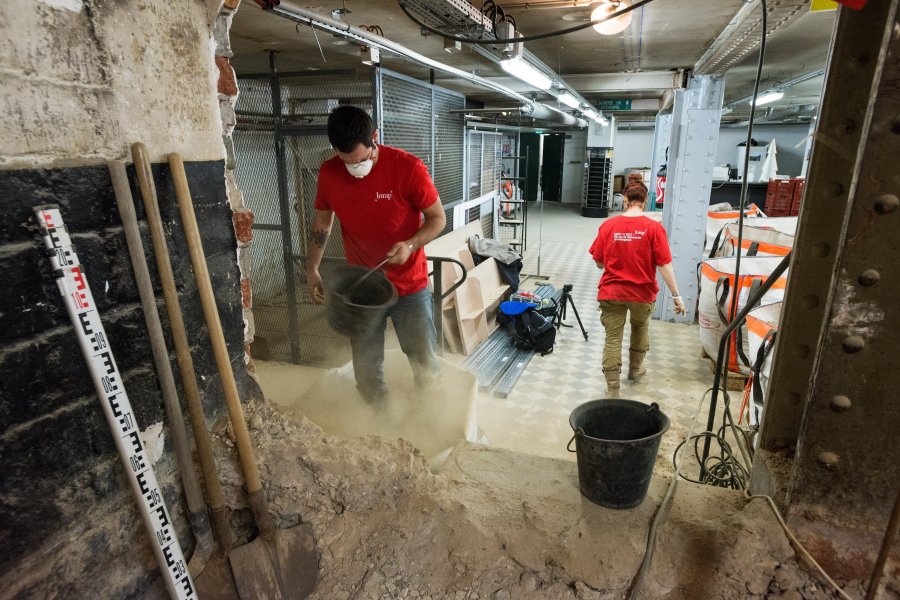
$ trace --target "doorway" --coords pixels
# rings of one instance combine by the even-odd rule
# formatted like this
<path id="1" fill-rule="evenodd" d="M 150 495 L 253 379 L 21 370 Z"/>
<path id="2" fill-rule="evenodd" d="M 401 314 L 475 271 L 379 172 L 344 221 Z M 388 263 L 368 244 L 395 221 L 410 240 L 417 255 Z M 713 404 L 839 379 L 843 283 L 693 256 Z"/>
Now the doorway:
<path id="1" fill-rule="evenodd" d="M 562 189 L 565 137 L 564 133 L 543 134 L 543 159 L 541 165 L 541 179 L 542 199 L 549 202 L 560 203 L 562 199 Z"/>
<path id="2" fill-rule="evenodd" d="M 532 202 L 537 200 L 538 195 L 539 179 L 541 156 L 541 135 L 536 133 L 526 132 L 520 132 L 520 155 L 528 157 L 526 172 L 525 199 Z"/>

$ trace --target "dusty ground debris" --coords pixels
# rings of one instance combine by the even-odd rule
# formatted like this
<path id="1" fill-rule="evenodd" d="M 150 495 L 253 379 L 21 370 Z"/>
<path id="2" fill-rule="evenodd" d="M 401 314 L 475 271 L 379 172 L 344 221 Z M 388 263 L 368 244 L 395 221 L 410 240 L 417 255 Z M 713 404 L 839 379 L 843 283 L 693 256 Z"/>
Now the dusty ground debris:
<path id="1" fill-rule="evenodd" d="M 432 473 L 423 454 L 407 442 L 369 436 L 347 441 L 328 435 L 303 416 L 269 403 L 252 403 L 246 407 L 270 505 L 280 523 L 310 522 L 314 527 L 319 554 L 320 582 L 312 597 L 317 600 L 382 598 L 451 599 L 560 599 L 611 600 L 623 597 L 642 559 L 648 527 L 669 483 L 669 475 L 658 473 L 642 506 L 620 512 L 596 506 L 579 495 L 576 463 L 512 452 L 464 442 L 455 447 L 442 472 Z M 660 528 L 653 564 L 643 585 L 642 597 L 679 599 L 788 598 L 831 598 L 835 596 L 813 576 L 801 569 L 783 532 L 764 502 L 746 502 L 739 492 L 681 482 L 665 524 Z M 233 449 L 217 436 L 216 447 L 234 508 L 242 508 L 243 491 Z"/>

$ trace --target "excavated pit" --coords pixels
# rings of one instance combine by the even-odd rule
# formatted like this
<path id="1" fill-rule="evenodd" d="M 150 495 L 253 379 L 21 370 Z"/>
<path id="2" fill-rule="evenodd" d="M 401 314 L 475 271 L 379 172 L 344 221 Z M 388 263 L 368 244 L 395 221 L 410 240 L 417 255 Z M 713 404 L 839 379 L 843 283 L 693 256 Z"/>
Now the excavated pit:
<path id="1" fill-rule="evenodd" d="M 460 599 L 622 599 L 642 558 L 648 529 L 671 478 L 657 472 L 644 503 L 632 510 L 610 510 L 595 505 L 580 496 L 575 462 L 522 454 L 463 441 L 454 447 L 440 473 L 433 472 L 425 455 L 406 440 L 388 440 L 374 435 L 345 440 L 327 433 L 298 412 L 266 402 L 246 406 L 267 497 L 280 527 L 307 521 L 313 525 L 319 554 L 320 583 L 311 598 L 318 600 L 381 598 Z M 800 566 L 785 535 L 764 501 L 746 501 L 739 492 L 680 482 L 666 520 L 660 528 L 653 563 L 644 582 L 641 597 L 676 599 L 791 598 L 834 598 L 833 593 Z M 225 487 L 235 509 L 244 509 L 242 483 L 229 430 L 223 428 L 214 438 Z"/>

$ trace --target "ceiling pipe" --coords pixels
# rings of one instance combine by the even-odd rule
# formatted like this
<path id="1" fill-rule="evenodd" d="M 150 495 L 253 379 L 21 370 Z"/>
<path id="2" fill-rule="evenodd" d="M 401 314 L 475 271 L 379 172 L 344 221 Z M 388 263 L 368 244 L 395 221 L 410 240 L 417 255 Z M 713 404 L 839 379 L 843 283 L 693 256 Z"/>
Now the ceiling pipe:
<path id="1" fill-rule="evenodd" d="M 767 89 L 784 91 L 798 84 L 824 75 L 826 69 L 822 68 L 809 72 L 805 73 L 791 79 L 766 88 Z M 754 98 L 753 94 L 739 99 L 731 101 L 725 104 L 723 108 L 735 108 L 744 103 L 750 103 Z"/>
<path id="2" fill-rule="evenodd" d="M 515 99 L 523 104 L 523 113 L 530 117 L 567 125 L 572 125 L 583 128 L 588 126 L 587 121 L 534 101 L 506 87 L 424 56 L 402 45 L 375 34 L 350 25 L 347 23 L 299 6 L 292 2 L 282 0 L 278 5 L 266 10 L 293 21 L 346 37 L 360 44 L 372 46 L 391 52 L 439 71 L 447 73 Z"/>

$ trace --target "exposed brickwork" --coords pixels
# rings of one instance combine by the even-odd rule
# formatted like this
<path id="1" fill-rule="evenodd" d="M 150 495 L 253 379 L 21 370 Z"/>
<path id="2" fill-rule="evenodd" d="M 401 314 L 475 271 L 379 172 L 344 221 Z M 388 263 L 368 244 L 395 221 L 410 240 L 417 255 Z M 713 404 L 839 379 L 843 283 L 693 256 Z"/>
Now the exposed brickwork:
<path id="1" fill-rule="evenodd" d="M 224 56 L 215 56 L 215 62 L 219 72 L 217 87 L 218 93 L 228 96 L 236 96 L 238 92 L 236 80 L 234 71 L 230 64 L 229 58 Z"/>
<path id="2" fill-rule="evenodd" d="M 243 308 L 247 309 L 251 308 L 252 304 L 252 294 L 249 279 L 241 279 L 241 283 L 242 303 Z"/>
<path id="3" fill-rule="evenodd" d="M 250 210 L 246 208 L 233 212 L 233 220 L 238 243 L 242 245 L 246 245 L 253 241 L 253 233 L 252 228 L 254 220 L 254 213 Z"/>
<path id="4" fill-rule="evenodd" d="M 245 350 L 245 363 L 250 374 L 254 373 L 253 362 L 250 353 L 250 345 L 254 338 L 255 330 L 252 311 L 251 266 L 249 248 L 253 239 L 253 230 L 254 214 L 244 203 L 243 195 L 238 187 L 234 174 L 235 164 L 235 154 L 232 136 L 236 123 L 234 106 L 239 92 L 236 81 L 234 71 L 228 59 L 232 54 L 228 32 L 235 11 L 241 0 L 225 0 L 218 14 L 213 32 L 215 47 L 215 61 L 219 72 L 218 87 L 220 113 L 223 135 L 223 144 L 226 150 L 225 181 L 229 204 L 233 212 L 233 222 L 238 246 L 237 251 L 242 298 Z"/>

